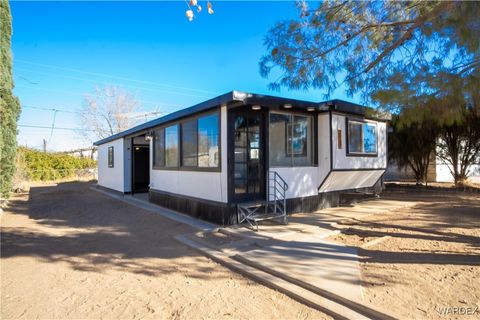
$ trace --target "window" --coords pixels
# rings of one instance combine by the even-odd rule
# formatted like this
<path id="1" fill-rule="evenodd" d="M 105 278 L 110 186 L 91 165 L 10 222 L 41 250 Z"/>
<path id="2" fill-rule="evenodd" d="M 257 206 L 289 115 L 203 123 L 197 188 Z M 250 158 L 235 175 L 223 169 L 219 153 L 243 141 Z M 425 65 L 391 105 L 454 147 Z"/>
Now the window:
<path id="1" fill-rule="evenodd" d="M 174 125 L 169 127 L 165 128 L 165 167 L 178 167 L 179 163 L 178 164 L 179 157 L 178 153 L 179 151 L 178 144 L 179 146 L 178 131 L 178 125 Z"/>
<path id="2" fill-rule="evenodd" d="M 197 146 L 197 118 L 183 123 L 182 126 L 182 165 L 186 167 L 193 167 L 197 166 L 198 155 Z"/>
<path id="3" fill-rule="evenodd" d="M 269 158 L 270 166 L 274 167 L 303 166 L 309 166 L 313 165 L 313 117 L 309 116 L 287 114 L 281 113 L 270 113 L 269 130 Z"/>
<path id="4" fill-rule="evenodd" d="M 337 147 L 338 149 L 342 149 L 342 131 L 341 129 L 337 129 Z"/>
<path id="5" fill-rule="evenodd" d="M 114 166 L 114 147 L 112 146 L 110 147 L 108 147 L 108 166 L 109 168 L 113 168 Z"/>
<path id="6" fill-rule="evenodd" d="M 218 114 L 216 113 L 198 119 L 198 167 L 219 167 L 219 141 Z"/>
<path id="7" fill-rule="evenodd" d="M 363 127 L 363 138 L 364 152 L 367 153 L 376 153 L 377 151 L 377 134 L 376 125 L 374 124 L 369 123 L 365 123 Z"/>
<path id="8" fill-rule="evenodd" d="M 164 128 L 162 128 L 154 131 L 154 137 L 153 146 L 154 144 L 153 153 L 153 167 L 164 167 L 165 165 L 165 132 Z"/>
<path id="9" fill-rule="evenodd" d="M 375 155 L 377 152 L 377 129 L 376 124 L 372 123 L 357 121 L 352 121 L 348 120 L 348 154 L 360 154 Z"/>
<path id="10" fill-rule="evenodd" d="M 157 169 L 164 167 L 171 168 L 185 168 L 189 170 L 195 170 L 195 168 L 219 168 L 220 161 L 219 148 L 219 113 L 215 113 L 195 118 L 164 128 L 160 128 L 155 130 L 153 145 L 154 152 L 153 157 L 154 168 Z M 179 142 L 181 136 L 181 145 Z"/>

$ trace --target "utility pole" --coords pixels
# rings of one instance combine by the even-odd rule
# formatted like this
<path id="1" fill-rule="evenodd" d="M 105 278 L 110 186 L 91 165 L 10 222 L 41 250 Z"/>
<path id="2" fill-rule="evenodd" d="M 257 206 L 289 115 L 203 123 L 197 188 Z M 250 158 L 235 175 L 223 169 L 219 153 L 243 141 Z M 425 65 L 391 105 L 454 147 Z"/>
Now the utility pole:
<path id="1" fill-rule="evenodd" d="M 46 153 L 46 149 L 47 143 L 46 139 L 43 139 L 43 152 Z"/>

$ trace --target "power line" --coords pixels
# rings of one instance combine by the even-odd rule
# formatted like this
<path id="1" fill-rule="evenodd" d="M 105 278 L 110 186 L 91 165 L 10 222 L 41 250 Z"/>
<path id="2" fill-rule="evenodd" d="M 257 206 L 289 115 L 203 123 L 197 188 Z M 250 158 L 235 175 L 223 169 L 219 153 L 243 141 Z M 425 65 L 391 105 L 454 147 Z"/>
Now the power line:
<path id="1" fill-rule="evenodd" d="M 53 130 L 63 130 L 82 131 L 95 131 L 93 130 L 81 128 L 76 128 L 58 127 L 53 127 Z M 52 129 L 52 126 L 33 125 L 19 124 L 17 125 L 20 127 L 35 128 Z"/>
<path id="2" fill-rule="evenodd" d="M 207 90 L 197 89 L 179 86 L 170 85 L 168 84 L 141 80 L 119 76 L 112 75 L 101 73 L 92 72 L 78 69 L 69 68 L 52 65 L 39 63 L 25 60 L 21 59 L 15 59 L 14 61 L 28 64 L 33 65 L 61 70 L 80 73 L 85 74 L 96 76 L 122 80 L 152 85 L 190 91 L 201 92 L 205 93 L 218 95 L 218 92 L 209 91 Z"/>
<path id="3" fill-rule="evenodd" d="M 46 88 L 35 86 L 37 87 L 21 86 L 16 86 L 16 88 L 35 89 L 49 91 L 68 94 L 80 96 L 91 95 L 99 97 L 100 96 L 99 94 L 91 93 L 82 93 L 71 91 L 62 90 Z M 150 104 L 157 105 L 161 104 L 173 106 L 178 107 L 180 107 L 180 105 L 176 105 L 164 103 L 156 101 L 153 101 L 134 99 L 138 102 L 142 102 L 146 104 Z"/>
<path id="4" fill-rule="evenodd" d="M 93 83 L 98 83 L 107 85 L 110 83 L 105 82 L 101 82 L 93 80 L 88 79 L 57 74 L 45 72 L 41 72 L 27 69 L 19 68 L 17 66 L 16 70 L 19 70 L 25 72 L 33 73 L 50 76 L 70 79 L 83 81 Z M 185 93 L 165 90 L 160 90 L 137 86 L 127 85 L 126 87 L 155 92 L 165 93 L 170 94 L 187 96 L 192 97 L 209 98 L 210 96 L 194 94 Z M 30 81 L 26 78 L 19 75 L 18 77 L 24 79 L 32 84 L 37 84 L 39 83 L 34 83 Z"/>
<path id="5" fill-rule="evenodd" d="M 48 143 L 50 143 L 53 133 L 53 131 L 55 127 L 55 122 L 56 118 L 57 110 L 54 110 L 53 113 L 54 113 L 53 116 L 52 124 L 49 138 Z"/>
<path id="6" fill-rule="evenodd" d="M 52 108 L 41 107 L 28 105 L 21 105 L 22 108 L 25 108 L 39 110 L 50 111 L 64 113 L 78 114 L 82 114 L 82 112 L 80 111 L 71 111 L 62 109 Z M 145 112 L 141 112 L 132 116 L 132 118 L 141 118 L 147 116 L 159 115 L 165 113 L 161 111 L 147 111 Z"/>
<path id="7" fill-rule="evenodd" d="M 79 114 L 82 112 L 78 111 L 72 111 L 60 109 L 52 108 L 39 107 L 28 105 L 21 105 L 22 108 L 26 108 L 33 109 L 49 111 L 53 111 L 66 113 Z"/>

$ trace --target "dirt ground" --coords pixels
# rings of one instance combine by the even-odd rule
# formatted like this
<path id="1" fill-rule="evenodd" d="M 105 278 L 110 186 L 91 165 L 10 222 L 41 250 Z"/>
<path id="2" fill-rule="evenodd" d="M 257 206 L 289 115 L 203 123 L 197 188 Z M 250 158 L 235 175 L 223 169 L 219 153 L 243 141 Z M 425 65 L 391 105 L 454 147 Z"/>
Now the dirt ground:
<path id="1" fill-rule="evenodd" d="M 270 319 L 274 318 L 293 319 L 328 319 L 326 315 L 303 305 L 278 292 L 251 281 L 215 263 L 175 241 L 172 236 L 184 233 L 196 232 L 192 228 L 115 200 L 89 189 L 89 183 L 63 183 L 56 186 L 32 187 L 29 194 L 15 196 L 1 216 L 1 275 L 0 319 L 23 318 L 103 318 L 220 319 L 229 318 Z"/>
<path id="2" fill-rule="evenodd" d="M 361 265 L 362 284 L 366 298 L 373 304 L 391 312 L 402 319 L 480 319 L 480 194 L 447 192 L 403 192 L 398 190 L 394 192 L 382 194 L 382 198 L 403 199 L 417 202 L 413 208 L 406 208 L 343 221 L 339 225 L 343 232 L 329 239 L 356 247 L 359 253 Z"/>

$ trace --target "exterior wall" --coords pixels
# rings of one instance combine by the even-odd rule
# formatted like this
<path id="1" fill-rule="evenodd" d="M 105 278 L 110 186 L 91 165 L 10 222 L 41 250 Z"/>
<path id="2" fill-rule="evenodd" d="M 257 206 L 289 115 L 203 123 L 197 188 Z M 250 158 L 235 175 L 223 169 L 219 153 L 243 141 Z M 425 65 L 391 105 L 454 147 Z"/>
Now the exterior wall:
<path id="1" fill-rule="evenodd" d="M 318 171 L 317 167 L 296 167 L 282 168 L 276 167 L 278 168 L 272 168 L 271 171 L 275 171 L 285 180 L 289 187 L 286 194 L 286 198 L 294 198 L 310 196 L 318 194 L 317 189 L 319 184 L 318 177 Z"/>
<path id="2" fill-rule="evenodd" d="M 449 168 L 451 168 L 451 165 L 449 165 L 441 163 L 437 163 L 436 168 L 436 182 L 454 182 L 454 180 Z M 475 183 L 480 183 L 480 164 L 476 164 L 469 167 L 469 171 L 470 175 L 469 174 L 468 180 Z"/>
<path id="3" fill-rule="evenodd" d="M 378 130 L 378 157 L 346 157 L 346 116 L 342 115 L 332 114 L 332 130 L 330 135 L 330 117 L 329 113 L 318 114 L 318 167 L 276 167 L 270 169 L 278 172 L 282 178 L 286 181 L 289 186 L 287 193 L 287 199 L 310 197 L 316 195 L 320 192 L 328 192 L 360 188 L 371 187 L 380 179 L 387 162 L 386 155 L 387 151 L 386 140 L 387 127 L 385 122 L 377 122 Z M 334 170 L 353 170 L 342 172 L 333 172 L 329 174 L 331 167 L 330 141 L 332 141 Z M 338 150 L 337 129 L 342 129 L 342 148 Z M 361 171 L 354 171 L 357 169 L 381 169 L 383 170 Z M 320 191 L 318 189 L 322 182 L 325 182 Z"/>
<path id="4" fill-rule="evenodd" d="M 360 171 L 334 171 L 330 173 L 330 174 L 321 187 L 319 192 L 330 192 L 335 191 L 356 189 L 373 187 L 375 184 L 381 177 L 385 170 L 362 170 Z"/>
<path id="5" fill-rule="evenodd" d="M 124 139 L 122 138 L 98 146 L 98 185 L 111 189 L 122 192 L 124 192 Z M 108 148 L 112 146 L 114 147 L 114 167 L 109 169 L 108 165 Z"/>
<path id="6" fill-rule="evenodd" d="M 179 195 L 184 195 L 189 197 L 205 199 L 212 201 L 228 203 L 227 154 L 227 111 L 226 106 L 221 106 L 221 127 L 220 131 L 221 137 L 221 172 L 215 172 L 192 171 L 180 170 L 152 170 L 153 152 L 153 146 L 151 141 L 150 150 L 150 189 L 157 190 Z"/>
<path id="7" fill-rule="evenodd" d="M 330 170 L 330 154 L 329 117 L 328 113 L 318 115 L 318 128 L 317 132 L 318 136 L 318 166 L 296 167 L 274 167 L 269 170 L 275 171 L 286 181 L 289 186 L 286 195 L 287 199 L 310 197 L 318 194 L 318 188 L 320 184 L 325 178 Z"/>
<path id="8" fill-rule="evenodd" d="M 333 114 L 332 117 L 332 131 L 333 153 L 333 169 L 339 169 L 343 170 L 350 169 L 385 169 L 387 166 L 387 126 L 385 122 L 377 122 L 377 128 L 378 132 L 377 141 L 378 154 L 377 157 L 365 156 L 367 157 L 357 156 L 346 156 L 346 149 L 347 145 L 346 136 L 346 118 L 349 117 L 345 115 Z M 337 133 L 337 129 L 342 129 L 342 149 L 338 149 Z"/>
<path id="9" fill-rule="evenodd" d="M 323 113 L 318 116 L 318 183 L 316 189 L 327 176 L 331 169 L 331 158 L 330 147 L 331 143 L 330 130 L 330 118 L 329 113 Z M 333 131 L 332 136 L 333 138 Z"/>
<path id="10" fill-rule="evenodd" d="M 132 138 L 128 138 L 124 139 L 124 192 L 131 192 L 132 190 Z"/>

